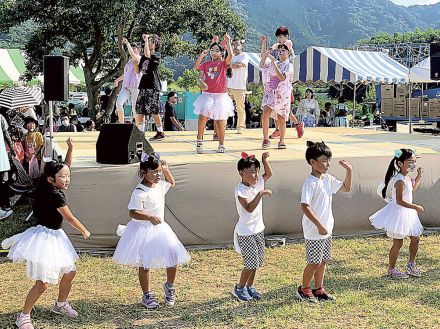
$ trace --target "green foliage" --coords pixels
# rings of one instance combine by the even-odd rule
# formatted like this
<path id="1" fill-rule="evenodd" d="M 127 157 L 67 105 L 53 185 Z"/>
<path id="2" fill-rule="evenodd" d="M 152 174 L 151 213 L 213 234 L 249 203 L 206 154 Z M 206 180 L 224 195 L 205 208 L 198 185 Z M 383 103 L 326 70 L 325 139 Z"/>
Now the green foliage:
<path id="1" fill-rule="evenodd" d="M 359 43 L 364 44 L 376 44 L 381 45 L 399 43 L 404 43 L 408 42 L 413 43 L 428 43 L 436 41 L 440 41 L 440 29 L 435 29 L 431 28 L 424 31 L 416 27 L 415 31 L 405 32 L 403 33 L 397 32 L 393 34 L 384 32 L 381 32 L 369 38 L 359 40 Z"/>
<path id="2" fill-rule="evenodd" d="M 159 69 L 158 71 L 160 80 L 163 81 L 171 82 L 173 78 L 174 71 L 171 69 L 167 67 L 162 63 L 159 65 Z"/>
<path id="3" fill-rule="evenodd" d="M 161 53 L 162 57 L 180 54 L 195 54 L 210 41 L 213 34 L 236 33 L 244 33 L 244 25 L 229 7 L 228 0 L 178 0 L 174 1 L 154 0 L 143 1 L 137 0 L 108 1 L 100 0 L 89 1 L 81 0 L 72 1 L 68 0 L 54 1 L 38 0 L 34 1 L 20 0 L 0 0 L 0 32 L 8 32 L 10 28 L 31 20 L 35 25 L 35 29 L 31 33 L 25 46 L 28 57 L 26 78 L 30 78 L 42 72 L 43 55 L 60 54 L 70 57 L 70 64 L 83 66 L 91 112 L 96 109 L 99 91 L 102 86 L 111 82 L 123 73 L 123 67 L 127 60 L 127 55 L 122 46 L 122 37 L 126 37 L 131 41 L 141 41 L 142 33 L 155 33 L 160 35 L 162 44 Z M 111 110 L 117 93 L 112 93 L 109 109 Z M 164 76 L 169 77 L 169 71 L 161 70 Z"/>
<path id="4" fill-rule="evenodd" d="M 252 91 L 252 93 L 247 96 L 247 97 L 249 101 L 254 107 L 258 109 L 261 107 L 263 96 L 263 87 L 262 83 L 257 84 L 252 82 L 247 84 L 247 90 Z"/>
<path id="5" fill-rule="evenodd" d="M 196 89 L 200 90 L 199 85 L 197 79 L 199 72 L 195 69 L 185 69 L 183 73 L 176 81 L 176 85 L 180 88 L 185 91 L 188 91 Z"/>

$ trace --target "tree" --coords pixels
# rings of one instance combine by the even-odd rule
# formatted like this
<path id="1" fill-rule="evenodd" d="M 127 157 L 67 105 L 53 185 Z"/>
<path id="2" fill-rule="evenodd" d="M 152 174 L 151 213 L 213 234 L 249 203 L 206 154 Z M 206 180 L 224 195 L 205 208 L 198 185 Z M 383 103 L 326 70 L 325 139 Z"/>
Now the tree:
<path id="1" fill-rule="evenodd" d="M 71 65 L 83 65 L 83 67 L 91 114 L 95 112 L 101 87 L 123 73 L 123 68 L 128 59 L 122 45 L 122 38 L 126 37 L 131 41 L 140 41 L 142 33 L 155 33 L 160 35 L 163 46 L 161 50 L 162 57 L 183 54 L 193 55 L 204 46 L 206 47 L 213 34 L 222 34 L 226 32 L 243 33 L 245 26 L 229 7 L 228 0 L 177 0 L 173 1 L 159 0 L 128 0 L 112 1 L 96 0 L 92 1 L 80 0 L 5 0 L 0 2 L 0 32 L 7 32 L 10 28 L 31 20 L 36 26 L 25 47 L 28 58 L 26 75 L 27 79 L 42 73 L 43 55 L 59 54 L 69 56 Z M 112 110 L 117 92 L 113 92 L 108 111 Z"/>
<path id="2" fill-rule="evenodd" d="M 193 69 L 185 69 L 182 75 L 177 79 L 176 84 L 178 87 L 183 89 L 187 91 L 189 91 L 192 89 L 199 88 L 199 84 L 197 80 L 198 75 L 199 73 L 197 70 Z"/>

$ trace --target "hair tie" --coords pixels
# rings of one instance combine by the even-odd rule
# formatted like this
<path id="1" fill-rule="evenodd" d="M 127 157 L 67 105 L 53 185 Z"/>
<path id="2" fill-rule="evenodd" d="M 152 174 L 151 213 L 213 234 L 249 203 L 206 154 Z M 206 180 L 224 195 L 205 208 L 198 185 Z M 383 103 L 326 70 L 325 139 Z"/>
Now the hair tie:
<path id="1" fill-rule="evenodd" d="M 283 32 L 287 30 L 287 27 L 286 26 L 282 26 L 278 28 L 280 29 L 279 30 Z"/>
<path id="2" fill-rule="evenodd" d="M 402 156 L 402 150 L 400 149 L 396 150 L 394 152 L 394 157 L 399 158 Z"/>
<path id="3" fill-rule="evenodd" d="M 255 159 L 255 155 L 253 154 L 254 155 L 249 155 L 245 152 L 242 152 L 241 155 L 242 159 L 246 159 L 248 158 Z"/>

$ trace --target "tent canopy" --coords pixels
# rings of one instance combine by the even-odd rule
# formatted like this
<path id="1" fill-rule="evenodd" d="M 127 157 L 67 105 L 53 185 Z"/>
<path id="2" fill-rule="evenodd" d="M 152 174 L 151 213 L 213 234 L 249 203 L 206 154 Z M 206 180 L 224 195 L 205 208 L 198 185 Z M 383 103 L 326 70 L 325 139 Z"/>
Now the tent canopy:
<path id="1" fill-rule="evenodd" d="M 351 82 L 374 83 L 398 83 L 405 84 L 408 80 L 408 69 L 390 57 L 386 53 L 380 52 L 347 50 L 343 49 L 319 47 L 311 46 L 294 59 L 295 76 L 294 81 L 302 83 L 312 83 L 316 82 L 331 83 Z"/>
<path id="2" fill-rule="evenodd" d="M 430 57 L 428 57 L 410 69 L 409 78 L 412 83 L 439 83 L 440 81 L 435 80 L 431 80 L 430 75 Z"/>
<path id="3" fill-rule="evenodd" d="M 20 76 L 24 73 L 25 69 L 25 58 L 22 52 L 18 49 L 0 49 L 0 83 L 12 84 L 20 82 Z M 85 84 L 85 80 L 82 68 L 70 66 L 69 73 L 69 83 L 74 84 Z M 37 78 L 42 81 L 42 76 Z"/>

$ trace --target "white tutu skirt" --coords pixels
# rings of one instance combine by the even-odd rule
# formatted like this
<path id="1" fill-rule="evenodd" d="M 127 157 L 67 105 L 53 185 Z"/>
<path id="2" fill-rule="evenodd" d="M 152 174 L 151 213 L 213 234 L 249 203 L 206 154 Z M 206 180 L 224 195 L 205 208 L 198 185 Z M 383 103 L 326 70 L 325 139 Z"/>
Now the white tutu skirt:
<path id="1" fill-rule="evenodd" d="M 165 221 L 157 225 L 153 225 L 149 222 L 145 221 L 138 221 L 132 220 L 127 225 L 119 241 L 114 254 L 113 259 L 117 262 L 125 265 L 137 267 L 142 267 L 146 269 L 151 269 L 175 267 L 179 264 L 188 262 L 191 258 L 187 251 L 169 225 Z"/>
<path id="2" fill-rule="evenodd" d="M 234 116 L 234 106 L 232 100 L 227 93 L 213 93 L 203 92 L 196 100 L 193 104 L 194 108 L 194 112 L 196 115 L 200 115 L 208 117 L 214 120 L 226 120 L 230 117 Z"/>
<path id="3" fill-rule="evenodd" d="M 57 284 L 60 276 L 66 273 L 69 273 L 76 270 L 75 261 L 79 258 L 70 240 L 62 229 L 54 230 L 53 230 L 40 225 L 30 228 L 23 232 L 6 239 L 2 243 L 2 247 L 5 249 L 11 248 L 7 257 L 16 262 L 26 261 L 26 271 L 29 278 L 36 281 L 40 280 L 46 283 L 53 284 Z"/>
<path id="4" fill-rule="evenodd" d="M 416 210 L 404 207 L 394 203 L 390 203 L 369 217 L 372 225 L 377 229 L 382 229 L 386 231 L 388 236 L 393 238 L 400 239 L 410 236 L 419 236 L 422 234 L 423 228 Z"/>

